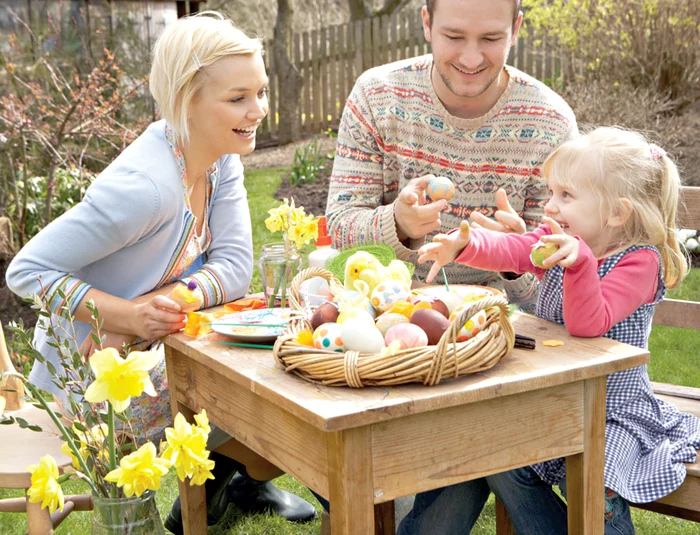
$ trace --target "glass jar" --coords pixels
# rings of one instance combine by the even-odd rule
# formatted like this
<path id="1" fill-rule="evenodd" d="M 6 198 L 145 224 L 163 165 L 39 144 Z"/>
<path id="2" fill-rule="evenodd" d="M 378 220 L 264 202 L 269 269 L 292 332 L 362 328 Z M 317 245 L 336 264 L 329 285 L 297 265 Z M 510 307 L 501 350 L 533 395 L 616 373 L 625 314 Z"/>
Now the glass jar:
<path id="1" fill-rule="evenodd" d="M 294 244 L 289 244 L 285 247 L 284 241 L 262 245 L 262 254 L 259 260 L 259 265 L 265 301 L 267 308 L 273 308 L 278 302 L 281 307 L 288 307 L 288 290 L 293 279 L 302 270 L 302 259 Z"/>
<path id="2" fill-rule="evenodd" d="M 92 496 L 93 507 L 91 535 L 166 535 L 155 503 L 155 492 L 147 491 L 139 497 L 134 496 L 130 498 L 106 498 L 98 496 Z"/>

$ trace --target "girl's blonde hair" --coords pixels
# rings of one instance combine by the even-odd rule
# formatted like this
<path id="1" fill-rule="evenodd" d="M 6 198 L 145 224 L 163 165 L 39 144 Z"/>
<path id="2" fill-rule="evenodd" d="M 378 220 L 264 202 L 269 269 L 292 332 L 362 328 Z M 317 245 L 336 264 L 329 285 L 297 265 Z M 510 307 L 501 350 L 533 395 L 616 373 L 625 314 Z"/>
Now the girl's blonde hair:
<path id="1" fill-rule="evenodd" d="M 229 20 L 216 11 L 206 11 L 179 20 L 166 28 L 155 44 L 150 79 L 150 91 L 157 103 L 162 114 L 173 130 L 178 145 L 182 146 L 189 141 L 188 116 L 190 104 L 206 80 L 201 71 L 218 60 L 228 56 L 262 54 L 262 45 L 259 39 L 250 38 Z"/>
<path id="2" fill-rule="evenodd" d="M 618 251 L 633 245 L 653 245 L 660 251 L 665 285 L 670 288 L 675 287 L 688 272 L 688 261 L 679 244 L 676 232 L 676 219 L 681 183 L 677 167 L 662 149 L 650 143 L 639 133 L 615 127 L 600 127 L 587 134 L 563 144 L 548 157 L 543 166 L 544 177 L 565 187 L 575 181 L 574 187 L 588 187 L 600 200 L 600 217 L 603 222 L 616 215 L 625 214 L 627 209 L 622 199 L 627 199 L 633 209 L 624 224 L 618 230 L 615 243 L 611 244 L 614 250 Z"/>

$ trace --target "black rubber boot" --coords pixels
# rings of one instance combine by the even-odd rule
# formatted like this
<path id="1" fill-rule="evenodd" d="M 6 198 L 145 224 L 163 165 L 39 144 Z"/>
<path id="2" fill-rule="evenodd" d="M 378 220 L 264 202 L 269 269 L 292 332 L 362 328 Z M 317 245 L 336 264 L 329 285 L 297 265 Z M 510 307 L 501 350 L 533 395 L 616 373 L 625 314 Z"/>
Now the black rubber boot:
<path id="1" fill-rule="evenodd" d="M 229 504 L 228 495 L 228 486 L 237 472 L 244 469 L 243 465 L 230 458 L 212 451 L 209 458 L 215 461 L 215 466 L 212 472 L 214 479 L 207 479 L 205 484 L 207 511 L 207 525 L 214 525 L 223 517 Z M 182 535 L 184 531 L 182 520 L 180 501 L 179 496 L 175 501 L 170 512 L 164 522 L 164 527 L 175 535 Z"/>
<path id="2" fill-rule="evenodd" d="M 314 520 L 316 516 L 315 508 L 309 503 L 297 496 L 278 488 L 270 481 L 260 481 L 252 479 L 243 469 L 230 480 L 225 493 L 229 503 L 233 503 L 236 507 L 245 512 L 258 513 L 269 511 L 282 517 L 291 522 L 306 522 Z"/>

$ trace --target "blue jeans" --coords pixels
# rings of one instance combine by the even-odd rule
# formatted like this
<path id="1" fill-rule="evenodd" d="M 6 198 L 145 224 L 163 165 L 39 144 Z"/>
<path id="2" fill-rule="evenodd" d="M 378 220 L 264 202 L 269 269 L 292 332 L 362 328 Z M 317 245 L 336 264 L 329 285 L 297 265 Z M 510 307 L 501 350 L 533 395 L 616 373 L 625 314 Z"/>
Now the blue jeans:
<path id="1" fill-rule="evenodd" d="M 491 491 L 503 502 L 518 535 L 564 535 L 568 533 L 566 505 L 550 486 L 545 482 L 529 466 L 418 494 L 412 509 L 399 526 L 396 535 L 463 535 L 471 532 Z M 605 524 L 605 535 L 634 535 L 629 506 L 619 495 L 614 502 L 615 515 Z M 565 496 L 565 483 L 561 488 Z"/>

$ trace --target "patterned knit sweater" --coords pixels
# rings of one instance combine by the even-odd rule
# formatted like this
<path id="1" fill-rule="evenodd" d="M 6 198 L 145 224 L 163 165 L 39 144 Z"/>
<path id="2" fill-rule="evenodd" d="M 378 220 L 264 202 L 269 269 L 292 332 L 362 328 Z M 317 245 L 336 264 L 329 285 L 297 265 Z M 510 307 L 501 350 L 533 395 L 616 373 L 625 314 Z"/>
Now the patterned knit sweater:
<path id="1" fill-rule="evenodd" d="M 454 228 L 475 209 L 490 217 L 495 210 L 495 194 L 498 188 L 504 188 L 511 204 L 522 216 L 530 229 L 539 223 L 548 194 L 540 169 L 547 156 L 564 141 L 578 134 L 574 114 L 564 100 L 542 83 L 510 66 L 506 67 L 510 78 L 506 90 L 492 109 L 484 117 L 464 119 L 450 115 L 436 95 L 430 79 L 432 54 L 374 68 L 364 73 L 357 81 L 347 101 L 340 126 L 335 160 L 329 191 L 327 214 L 337 247 L 342 248 L 371 243 L 391 244 L 400 259 L 416 262 L 416 250 L 424 240 L 412 240 L 407 248 L 398 239 L 394 217 L 394 203 L 400 190 L 409 180 L 428 174 L 449 177 L 455 185 L 455 194 L 441 215 L 442 233 Z M 445 267 L 449 283 L 500 285 L 497 275 L 453 263 Z M 415 279 L 424 281 L 429 269 L 429 264 L 416 265 Z"/>

